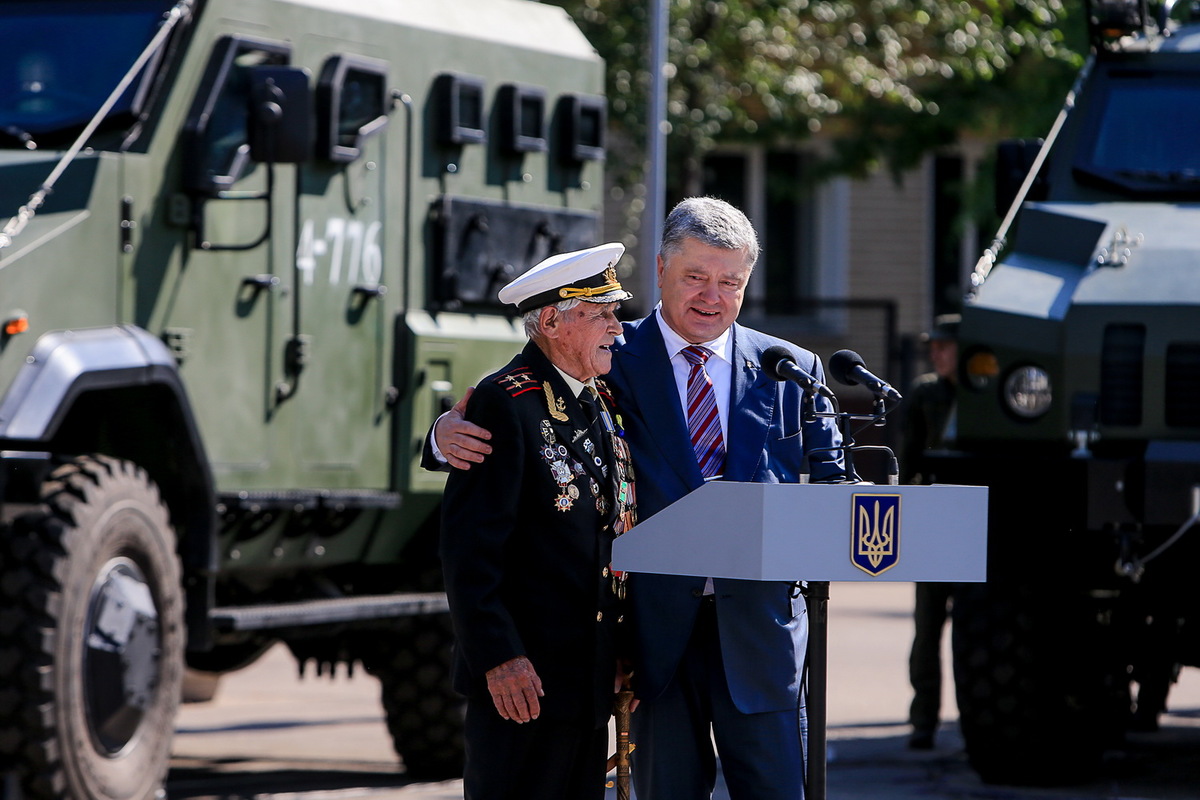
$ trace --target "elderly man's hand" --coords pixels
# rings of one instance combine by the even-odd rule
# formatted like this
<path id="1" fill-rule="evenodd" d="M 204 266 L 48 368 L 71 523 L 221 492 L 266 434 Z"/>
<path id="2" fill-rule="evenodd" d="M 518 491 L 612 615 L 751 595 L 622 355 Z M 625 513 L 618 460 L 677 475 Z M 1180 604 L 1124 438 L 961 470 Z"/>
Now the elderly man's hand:
<path id="1" fill-rule="evenodd" d="M 482 463 L 485 456 L 492 452 L 492 448 L 486 441 L 492 437 L 489 431 L 464 419 L 466 404 L 474 390 L 472 386 L 455 405 L 435 423 L 433 436 L 438 449 L 449 465 L 457 469 L 466 470 L 470 469 L 472 463 Z"/>
<path id="2" fill-rule="evenodd" d="M 538 698 L 544 695 L 542 683 L 531 662 L 524 656 L 519 656 L 487 671 L 486 676 L 488 687 L 497 710 L 503 718 L 521 723 L 525 723 L 537 718 L 540 713 L 540 704 Z"/>

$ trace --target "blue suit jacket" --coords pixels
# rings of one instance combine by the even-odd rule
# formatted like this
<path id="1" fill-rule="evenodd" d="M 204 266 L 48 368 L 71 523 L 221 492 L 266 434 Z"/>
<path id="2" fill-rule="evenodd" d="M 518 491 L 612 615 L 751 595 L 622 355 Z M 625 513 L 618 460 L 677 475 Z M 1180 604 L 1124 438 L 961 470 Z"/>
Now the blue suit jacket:
<path id="1" fill-rule="evenodd" d="M 613 389 L 632 452 L 637 479 L 639 518 L 645 519 L 704 483 L 692 447 L 673 374 L 657 321 L 654 315 L 625 325 L 624 339 L 618 343 L 606 382 Z M 785 341 L 736 324 L 732 327 L 732 390 L 724 480 L 773 483 L 797 482 L 804 450 L 841 443 L 835 423 L 827 418 L 804 424 L 801 418 L 802 391 L 794 384 L 772 380 L 759 366 L 764 349 L 782 344 L 795 354 L 797 365 L 824 382 L 823 366 L 814 354 Z M 715 579 L 717 619 L 727 681 L 734 703 L 743 714 L 782 710 L 797 706 L 807 637 L 806 607 L 791 584 Z M 680 663 L 699 608 L 705 578 L 638 574 L 630 575 L 629 590 L 636 662 L 634 683 L 639 697 L 651 700 L 662 692 Z M 810 468 L 813 481 L 834 479 L 843 472 L 840 454 L 814 455 Z M 795 535 L 822 535 L 823 531 L 806 531 L 800 521 Z M 818 410 L 829 410 L 828 401 L 818 397 Z"/>

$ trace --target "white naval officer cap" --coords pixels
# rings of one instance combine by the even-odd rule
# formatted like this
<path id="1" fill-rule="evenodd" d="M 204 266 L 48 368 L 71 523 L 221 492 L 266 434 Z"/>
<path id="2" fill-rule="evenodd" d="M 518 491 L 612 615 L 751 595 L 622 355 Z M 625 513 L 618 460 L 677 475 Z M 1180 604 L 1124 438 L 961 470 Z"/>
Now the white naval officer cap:
<path id="1" fill-rule="evenodd" d="M 612 303 L 630 299 L 633 295 L 622 287 L 617 277 L 615 268 L 625 249 L 621 243 L 607 243 L 586 249 L 550 256 L 513 280 L 499 291 L 498 298 L 501 302 L 514 304 L 521 313 L 568 299 L 576 298 L 590 303 Z"/>

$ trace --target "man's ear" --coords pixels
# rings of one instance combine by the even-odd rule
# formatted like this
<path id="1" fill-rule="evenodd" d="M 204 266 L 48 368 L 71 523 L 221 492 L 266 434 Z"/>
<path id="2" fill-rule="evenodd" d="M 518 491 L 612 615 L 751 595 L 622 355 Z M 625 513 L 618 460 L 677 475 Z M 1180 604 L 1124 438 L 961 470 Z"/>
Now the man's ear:
<path id="1" fill-rule="evenodd" d="M 561 317 L 557 309 L 552 306 L 545 306 L 539 310 L 539 321 L 542 335 L 548 338 L 557 338 L 558 333 L 561 326 Z"/>

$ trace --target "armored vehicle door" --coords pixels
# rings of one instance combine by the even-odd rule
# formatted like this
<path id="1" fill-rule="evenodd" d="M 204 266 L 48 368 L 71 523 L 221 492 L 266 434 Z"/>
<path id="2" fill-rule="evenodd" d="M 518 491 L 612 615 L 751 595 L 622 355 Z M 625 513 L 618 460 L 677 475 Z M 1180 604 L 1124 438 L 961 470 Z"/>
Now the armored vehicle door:
<path id="1" fill-rule="evenodd" d="M 235 35 L 217 39 L 190 108 L 182 137 L 183 178 L 193 239 L 163 319 L 164 337 L 181 352 L 181 369 L 200 417 L 215 472 L 246 486 L 278 484 L 274 468 L 282 454 L 275 452 L 270 431 L 276 427 L 278 385 L 285 380 L 284 342 L 291 318 L 293 217 L 295 169 L 264 163 L 252 146 L 252 94 L 262 86 L 262 70 L 286 69 L 292 58 L 289 44 Z"/>
<path id="2" fill-rule="evenodd" d="M 288 346 L 290 363 L 286 383 L 280 387 L 281 412 L 290 433 L 281 445 L 298 471 L 298 484 L 334 489 L 386 488 L 388 443 L 385 396 L 389 373 L 383 357 L 388 337 L 385 296 L 389 288 L 400 291 L 398 267 L 385 260 L 385 238 L 399 232 L 399 217 L 387 207 L 384 181 L 403 181 L 403 159 L 388 159 L 387 134 L 391 101 L 386 62 L 336 50 L 325 57 L 316 77 L 315 157 L 302 167 L 298 198 L 298 235 L 295 249 L 294 320 Z M 312 47 L 329 48 L 327 37 Z"/>

